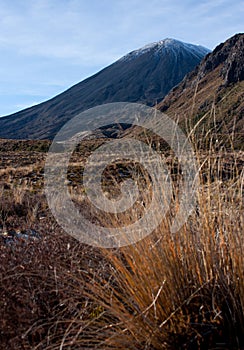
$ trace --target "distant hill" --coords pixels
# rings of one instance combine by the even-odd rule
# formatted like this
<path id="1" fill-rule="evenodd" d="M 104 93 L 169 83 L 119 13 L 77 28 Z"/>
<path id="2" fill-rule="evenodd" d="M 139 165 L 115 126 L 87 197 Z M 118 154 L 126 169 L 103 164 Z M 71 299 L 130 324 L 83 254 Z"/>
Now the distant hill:
<path id="1" fill-rule="evenodd" d="M 244 34 L 237 34 L 224 42 L 217 46 L 213 52 L 208 54 L 197 68 L 187 75 L 179 85 L 173 88 L 158 106 L 159 109 L 175 119 L 178 119 L 183 127 L 190 128 L 198 123 L 198 131 L 204 138 L 213 127 L 224 143 L 230 145 L 233 143 L 235 147 L 243 149 L 244 145 Z"/>
<path id="2" fill-rule="evenodd" d="M 138 50 L 133 51 L 111 65 L 96 74 L 72 87 L 59 95 L 45 102 L 6 117 L 0 118 L 0 138 L 25 139 L 52 139 L 62 126 L 74 116 L 89 108 L 105 103 L 116 102 L 137 102 L 146 104 L 151 106 L 162 100 L 167 93 L 177 84 L 183 79 L 186 74 L 195 68 L 209 51 L 205 47 L 185 43 L 172 39 L 167 39 L 148 45 Z"/>

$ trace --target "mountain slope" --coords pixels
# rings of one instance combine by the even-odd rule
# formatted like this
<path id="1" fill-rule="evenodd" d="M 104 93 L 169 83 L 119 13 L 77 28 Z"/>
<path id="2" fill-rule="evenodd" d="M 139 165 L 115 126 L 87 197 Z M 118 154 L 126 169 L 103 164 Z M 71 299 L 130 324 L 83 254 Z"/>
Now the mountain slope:
<path id="1" fill-rule="evenodd" d="M 170 90 L 174 86 L 182 80 L 186 73 L 190 72 L 201 60 L 210 51 L 203 47 L 184 43 L 173 39 L 167 39 L 151 44 L 139 50 L 135 50 L 101 71 L 48 101 L 6 117 L 0 118 L 0 138 L 27 139 L 52 139 L 64 123 L 79 113 L 89 108 L 102 104 L 112 102 L 140 102 L 149 105 L 153 105 L 162 99 Z"/>
<path id="2" fill-rule="evenodd" d="M 224 142 L 232 135 L 234 147 L 243 148 L 244 140 L 244 34 L 237 34 L 225 42 L 217 46 L 213 52 L 208 54 L 194 71 L 188 74 L 179 85 L 172 89 L 169 93 L 158 106 L 159 109 L 175 119 L 179 120 L 184 128 L 186 120 L 189 126 L 195 126 L 198 122 L 198 128 L 203 134 L 208 132 L 211 127 L 215 128 Z"/>

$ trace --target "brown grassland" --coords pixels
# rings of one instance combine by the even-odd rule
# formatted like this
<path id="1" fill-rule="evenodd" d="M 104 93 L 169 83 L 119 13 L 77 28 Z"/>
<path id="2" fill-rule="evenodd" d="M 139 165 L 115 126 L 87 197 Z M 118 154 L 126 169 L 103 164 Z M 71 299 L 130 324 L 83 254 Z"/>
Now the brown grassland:
<path id="1" fill-rule="evenodd" d="M 226 146 L 223 140 L 212 133 L 210 137 L 201 134 L 201 148 L 198 137 L 191 136 L 191 140 L 196 146 L 196 157 L 199 169 L 200 183 L 197 193 L 197 207 L 182 228 L 175 234 L 170 233 L 170 227 L 177 204 L 177 180 L 180 176 L 180 167 L 170 154 L 166 160 L 173 178 L 174 195 L 171 208 L 158 228 L 148 236 L 135 244 L 117 249 L 102 249 L 90 247 L 77 241 L 62 231 L 51 214 L 44 195 L 43 178 L 45 157 L 49 142 L 21 141 L 1 140 L 0 145 L 1 162 L 0 175 L 1 193 L 0 220 L 0 349 L 46 349 L 54 350 L 71 349 L 151 349 L 244 349 L 244 294 L 243 175 L 244 153 Z M 86 210 L 85 189 L 81 187 L 78 165 L 83 163 L 84 159 L 94 148 L 94 141 L 87 140 L 80 152 L 76 151 L 68 176 L 68 186 L 75 200 Z M 120 216 L 120 224 L 126 225 L 135 218 L 132 213 Z M 113 224 L 114 217 L 101 216 L 100 221 L 104 226 Z M 109 181 L 114 184 L 120 182 L 115 166 Z M 38 232 L 37 236 L 28 235 L 29 229 Z"/>

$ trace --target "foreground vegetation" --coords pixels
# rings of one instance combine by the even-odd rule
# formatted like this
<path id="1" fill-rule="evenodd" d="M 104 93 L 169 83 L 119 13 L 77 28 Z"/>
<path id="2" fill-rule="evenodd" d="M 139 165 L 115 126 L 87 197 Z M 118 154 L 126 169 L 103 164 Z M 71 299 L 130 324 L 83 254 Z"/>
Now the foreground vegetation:
<path id="1" fill-rule="evenodd" d="M 117 249 L 96 249 L 77 242 L 60 229 L 49 211 L 43 192 L 43 175 L 44 155 L 39 144 L 37 152 L 31 150 L 34 159 L 23 167 L 14 164 L 27 155 L 30 150 L 9 150 L 1 153 L 6 162 L 1 171 L 2 200 L 0 206 L 1 219 L 0 252 L 0 349 L 156 349 L 244 349 L 244 296 L 243 175 L 243 153 L 218 146 L 218 151 L 208 142 L 208 151 L 197 152 L 200 175 L 200 184 L 197 195 L 197 206 L 185 225 L 175 235 L 169 231 L 174 210 L 177 206 L 177 195 L 172 204 L 172 208 L 156 231 L 143 240 L 133 245 Z M 39 236 L 34 239 L 9 233 L 29 229 L 36 230 Z M 178 178 L 172 158 L 168 162 L 172 173 Z M 76 177 L 68 185 L 77 192 Z M 123 224 L 130 222 L 131 218 L 123 216 Z"/>

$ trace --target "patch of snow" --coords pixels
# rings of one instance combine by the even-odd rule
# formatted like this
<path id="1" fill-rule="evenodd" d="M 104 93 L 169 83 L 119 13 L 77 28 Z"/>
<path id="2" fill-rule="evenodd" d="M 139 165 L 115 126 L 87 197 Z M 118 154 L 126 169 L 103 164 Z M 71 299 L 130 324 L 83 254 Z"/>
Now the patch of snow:
<path id="1" fill-rule="evenodd" d="M 184 49 L 190 52 L 191 52 L 199 57 L 199 55 L 206 55 L 206 54 L 211 51 L 202 46 L 188 43 L 185 43 L 175 39 L 167 38 L 166 39 L 151 43 L 139 49 L 133 51 L 122 57 L 119 61 L 129 61 L 134 59 L 151 51 L 156 54 L 162 53 L 163 50 L 171 49 L 174 52 L 179 52 L 179 50 Z"/>

